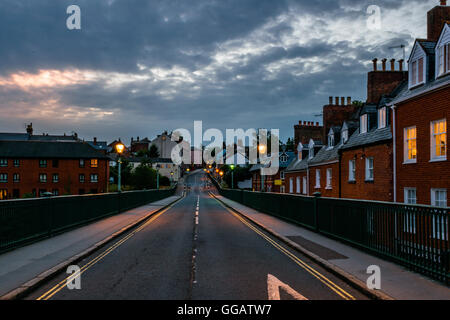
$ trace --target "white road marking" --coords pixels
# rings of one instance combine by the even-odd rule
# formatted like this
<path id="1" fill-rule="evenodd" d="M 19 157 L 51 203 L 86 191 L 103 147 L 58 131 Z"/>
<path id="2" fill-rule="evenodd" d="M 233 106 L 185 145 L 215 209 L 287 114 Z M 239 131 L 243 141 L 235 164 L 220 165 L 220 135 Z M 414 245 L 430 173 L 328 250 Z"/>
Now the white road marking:
<path id="1" fill-rule="evenodd" d="M 282 282 L 274 276 L 269 274 L 268 275 L 267 279 L 268 291 L 268 299 L 271 300 L 281 300 L 280 295 L 280 289 L 282 289 L 296 300 L 300 300 L 304 301 L 309 300 L 293 289 L 288 285 Z"/>

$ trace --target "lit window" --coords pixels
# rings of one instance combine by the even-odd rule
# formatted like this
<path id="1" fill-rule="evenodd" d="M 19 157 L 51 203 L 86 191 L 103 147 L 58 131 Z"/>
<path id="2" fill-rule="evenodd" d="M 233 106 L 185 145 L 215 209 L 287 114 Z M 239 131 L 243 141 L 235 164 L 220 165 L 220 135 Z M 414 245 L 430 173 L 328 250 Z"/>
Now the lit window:
<path id="1" fill-rule="evenodd" d="M 331 189 L 332 187 L 332 170 L 333 169 L 329 168 L 327 170 L 327 189 Z"/>
<path id="2" fill-rule="evenodd" d="M 417 131 L 416 127 L 409 127 L 411 128 L 406 128 L 404 131 L 404 162 L 407 163 L 415 163 L 417 160 Z"/>
<path id="3" fill-rule="evenodd" d="M 320 180 L 321 176 L 320 174 L 320 170 L 316 170 L 316 183 L 315 188 L 320 188 Z"/>
<path id="4" fill-rule="evenodd" d="M 446 120 L 438 120 L 440 121 L 435 121 L 431 123 L 431 159 L 446 159 L 447 147 L 447 141 L 446 130 L 447 128 L 446 124 Z"/>
<path id="5" fill-rule="evenodd" d="M 366 180 L 369 181 L 373 181 L 374 179 L 374 158 L 370 157 L 371 158 L 366 158 Z"/>
<path id="6" fill-rule="evenodd" d="M 350 160 L 349 163 L 349 181 L 352 182 L 356 181 L 356 161 L 354 160 Z"/>
<path id="7" fill-rule="evenodd" d="M 365 114 L 360 117 L 360 133 L 366 133 L 368 130 L 368 116 L 369 115 Z"/>
<path id="8" fill-rule="evenodd" d="M 97 168 L 98 166 L 98 160 L 96 159 L 91 159 L 91 168 Z"/>
<path id="9" fill-rule="evenodd" d="M 387 116 L 386 107 L 385 107 L 378 110 L 378 127 L 381 128 L 385 128 L 387 124 Z"/>
<path id="10" fill-rule="evenodd" d="M 432 189 L 431 192 L 431 205 L 437 207 L 447 207 L 447 190 L 445 189 Z"/>

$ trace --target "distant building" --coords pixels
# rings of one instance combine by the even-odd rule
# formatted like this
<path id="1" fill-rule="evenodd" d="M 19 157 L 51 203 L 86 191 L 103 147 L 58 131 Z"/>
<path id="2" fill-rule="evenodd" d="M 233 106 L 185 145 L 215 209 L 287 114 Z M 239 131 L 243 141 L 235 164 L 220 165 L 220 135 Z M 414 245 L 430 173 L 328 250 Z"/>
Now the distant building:
<path id="1" fill-rule="evenodd" d="M 148 138 L 145 138 L 141 140 L 140 139 L 138 136 L 137 139 L 131 138 L 131 142 L 130 151 L 132 154 L 135 154 L 139 152 L 140 151 L 145 151 L 149 150 L 151 142 L 150 141 Z"/>
<path id="2" fill-rule="evenodd" d="M 81 142 L 29 141 L 0 141 L 0 200 L 27 197 L 38 197 L 51 192 L 54 196 L 63 195 L 88 194 L 103 193 L 107 192 L 109 174 L 108 157 L 91 146 L 87 143 Z"/>

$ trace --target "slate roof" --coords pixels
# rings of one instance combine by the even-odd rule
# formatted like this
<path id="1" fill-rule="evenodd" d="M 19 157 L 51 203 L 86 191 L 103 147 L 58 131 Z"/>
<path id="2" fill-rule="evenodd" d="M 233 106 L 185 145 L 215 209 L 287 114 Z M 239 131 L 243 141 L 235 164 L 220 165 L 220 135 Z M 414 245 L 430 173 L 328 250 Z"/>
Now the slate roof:
<path id="1" fill-rule="evenodd" d="M 338 159 L 339 154 L 339 150 L 341 146 L 341 144 L 338 145 L 332 148 L 327 147 L 329 146 L 324 146 L 315 156 L 314 158 L 309 161 L 309 165 L 314 165 L 328 162 L 333 161 Z"/>
<path id="2" fill-rule="evenodd" d="M 419 39 L 418 41 L 419 43 L 425 51 L 427 55 L 435 55 L 435 48 L 437 43 L 432 41 L 422 40 L 424 39 Z"/>
<path id="3" fill-rule="evenodd" d="M 344 150 L 362 146 L 390 140 L 392 139 L 392 135 L 391 131 L 390 126 L 386 126 L 388 127 L 378 129 L 378 128 L 363 134 L 360 134 L 359 130 L 356 130 L 352 136 L 349 139 L 346 144 L 340 147 Z"/>
<path id="4" fill-rule="evenodd" d="M 110 159 L 108 157 L 86 143 L 78 142 L 61 142 L 27 141 L 0 141 L 0 158 L 45 158 L 68 159 Z"/>
<path id="5" fill-rule="evenodd" d="M 306 170 L 308 166 L 308 160 L 307 158 L 300 161 L 298 159 L 294 161 L 292 161 L 285 171 L 286 172 L 292 172 Z"/>
<path id="6" fill-rule="evenodd" d="M 63 136 L 57 135 L 30 135 L 26 133 L 0 133 L 0 141 L 78 141 L 78 138 L 74 136 L 62 135 Z"/>

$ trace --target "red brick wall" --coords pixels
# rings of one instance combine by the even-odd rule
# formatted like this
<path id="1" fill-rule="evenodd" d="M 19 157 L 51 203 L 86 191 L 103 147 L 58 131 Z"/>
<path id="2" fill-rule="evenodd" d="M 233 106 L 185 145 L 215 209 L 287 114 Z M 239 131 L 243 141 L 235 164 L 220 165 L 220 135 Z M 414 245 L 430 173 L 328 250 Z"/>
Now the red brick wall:
<path id="1" fill-rule="evenodd" d="M 447 195 L 450 196 L 450 164 L 448 160 L 443 162 L 430 162 L 430 122 L 442 119 L 447 119 L 447 159 L 449 159 L 449 136 L 448 132 L 450 116 L 450 87 L 438 91 L 402 104 L 397 104 L 396 115 L 396 136 L 397 188 L 397 202 L 404 202 L 404 188 L 416 188 L 417 196 L 417 200 L 419 204 L 431 205 L 431 188 L 437 188 L 447 189 Z M 418 152 L 416 164 L 403 164 L 404 160 L 404 129 L 415 125 L 417 129 L 417 144 Z M 450 205 L 450 198 L 447 200 Z"/>
<path id="2" fill-rule="evenodd" d="M 316 192 L 320 192 L 322 197 L 326 197 L 339 198 L 339 164 L 337 161 L 336 163 L 318 166 L 309 166 L 309 194 L 312 195 Z M 327 169 L 332 169 L 332 180 L 331 189 L 327 189 Z M 320 188 L 316 188 L 316 170 L 320 170 Z"/>
<path id="3" fill-rule="evenodd" d="M 351 150 L 344 150 L 342 154 L 341 165 L 341 198 L 358 199 L 380 201 L 393 201 L 393 168 L 392 143 L 388 143 Z M 365 182 L 366 158 L 374 157 L 374 182 Z M 356 182 L 349 182 L 349 161 L 355 159 L 356 161 Z"/>
<path id="4" fill-rule="evenodd" d="M 408 78 L 408 72 L 404 71 L 370 71 L 368 75 L 367 103 L 378 103 L 382 95 L 388 94 L 392 92 L 402 81 L 406 81 Z"/>
<path id="5" fill-rule="evenodd" d="M 98 160 L 98 168 L 90 168 L 90 160 L 85 160 L 85 168 L 80 168 L 79 163 L 79 159 L 73 160 L 67 160 L 59 159 L 58 168 L 53 168 L 52 163 L 52 159 L 47 159 L 47 168 L 39 168 L 39 159 L 20 159 L 20 167 L 16 168 L 13 164 L 13 159 L 8 159 L 8 167 L 0 167 L 0 173 L 8 173 L 8 183 L 0 183 L 0 189 L 8 191 L 8 198 L 12 197 L 14 189 L 18 189 L 21 197 L 25 194 L 31 194 L 34 188 L 38 197 L 40 190 L 46 190 L 46 192 L 51 192 L 56 188 L 61 196 L 67 194 L 74 195 L 78 194 L 80 189 L 84 189 L 86 194 L 95 189 L 98 193 L 103 193 L 107 192 L 108 181 L 109 177 L 109 165 L 107 160 Z M 90 183 L 90 174 L 98 174 L 98 183 Z M 43 183 L 39 182 L 39 174 L 47 174 L 47 182 Z M 13 183 L 13 176 L 16 172 L 20 175 L 20 183 Z M 53 183 L 53 174 L 59 174 L 59 183 Z M 79 174 L 85 174 L 85 183 L 79 183 Z"/>
<path id="6" fill-rule="evenodd" d="M 264 179 L 264 183 L 265 191 L 267 192 L 280 193 L 281 191 L 281 187 L 285 185 L 286 185 L 285 191 L 288 192 L 288 188 L 285 180 L 281 181 L 283 182 L 282 186 L 279 186 L 275 185 L 275 180 L 281 180 L 281 175 L 279 171 L 276 175 L 272 176 L 265 176 Z M 253 173 L 252 180 L 252 190 L 257 192 L 261 191 L 261 186 L 262 182 L 260 173 L 258 172 Z"/>
<path id="7" fill-rule="evenodd" d="M 301 178 L 300 179 L 300 195 L 305 195 L 304 193 L 303 186 L 303 177 L 307 177 L 307 170 L 299 172 L 294 172 L 286 173 L 285 178 L 286 189 L 286 193 L 290 193 L 290 182 L 289 182 L 292 177 L 293 181 L 293 194 L 298 194 L 297 191 L 297 177 Z M 308 184 L 307 183 L 307 188 L 309 188 Z M 307 189 L 306 194 L 308 191 Z"/>
<path id="8" fill-rule="evenodd" d="M 345 121 L 350 120 L 351 116 L 357 111 L 358 107 L 351 105 L 327 105 L 323 107 L 323 124 L 324 122 L 323 129 L 323 133 L 324 137 L 328 136 L 329 130 L 330 132 L 331 127 L 336 126 L 342 126 Z"/>
<path id="9" fill-rule="evenodd" d="M 323 127 L 318 125 L 318 123 L 306 122 L 307 123 L 300 121 L 300 123 L 299 124 L 294 126 L 294 133 L 295 147 L 296 149 L 298 145 L 301 141 L 304 145 L 309 143 L 311 139 L 316 140 L 324 141 L 323 131 Z"/>
<path id="10" fill-rule="evenodd" d="M 450 21 L 450 6 L 438 6 L 430 10 L 427 14 L 427 34 L 428 40 L 432 41 L 436 41 L 440 38 L 440 34 L 444 25 L 445 21 Z"/>

